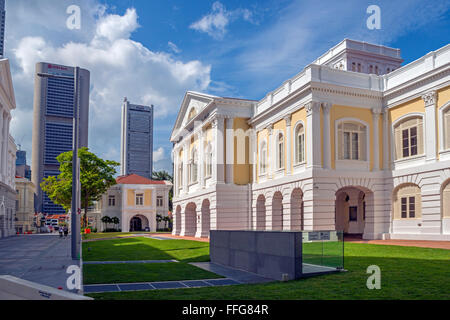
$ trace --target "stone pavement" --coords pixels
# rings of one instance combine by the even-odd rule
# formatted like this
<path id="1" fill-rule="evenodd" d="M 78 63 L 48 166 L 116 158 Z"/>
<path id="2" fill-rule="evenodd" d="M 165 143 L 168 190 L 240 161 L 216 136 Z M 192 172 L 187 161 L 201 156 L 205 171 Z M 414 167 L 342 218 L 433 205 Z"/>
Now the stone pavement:
<path id="1" fill-rule="evenodd" d="M 23 235 L 6 238 L 0 240 L 0 275 L 11 275 L 23 279 L 56 288 L 60 287 L 67 291 L 66 283 L 67 279 L 70 275 L 66 273 L 67 267 L 71 265 L 81 266 L 79 262 L 71 259 L 71 240 L 70 236 L 65 239 L 58 236 L 60 235 L 41 234 L 37 235 Z"/>

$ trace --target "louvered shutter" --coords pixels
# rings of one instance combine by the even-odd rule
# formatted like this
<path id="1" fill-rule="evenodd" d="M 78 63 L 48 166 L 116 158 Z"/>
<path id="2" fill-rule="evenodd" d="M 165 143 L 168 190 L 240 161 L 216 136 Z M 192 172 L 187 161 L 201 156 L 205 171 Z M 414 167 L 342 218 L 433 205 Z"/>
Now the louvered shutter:
<path id="1" fill-rule="evenodd" d="M 423 119 L 421 118 L 416 120 L 418 121 L 417 129 L 417 137 L 418 151 L 418 155 L 420 155 L 424 154 L 424 136 L 423 123 Z"/>

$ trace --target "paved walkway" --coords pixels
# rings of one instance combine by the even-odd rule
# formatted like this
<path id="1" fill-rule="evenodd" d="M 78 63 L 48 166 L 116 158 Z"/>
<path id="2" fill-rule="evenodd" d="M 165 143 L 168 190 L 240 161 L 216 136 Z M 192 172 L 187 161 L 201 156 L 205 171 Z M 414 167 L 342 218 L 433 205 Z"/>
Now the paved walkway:
<path id="1" fill-rule="evenodd" d="M 405 246 L 412 247 L 433 248 L 450 250 L 450 241 L 436 241 L 414 240 L 364 240 L 359 236 L 353 236 L 349 235 L 344 238 L 345 242 L 362 243 L 372 244 L 385 245 Z"/>
<path id="2" fill-rule="evenodd" d="M 131 261 L 83 261 L 83 264 L 130 264 L 145 264 L 164 263 L 171 263 L 175 262 L 176 263 L 180 261 L 174 260 L 133 260 Z"/>
<path id="3" fill-rule="evenodd" d="M 0 240 L 0 275 L 11 275 L 16 277 L 52 287 L 57 288 L 61 287 L 65 290 L 69 291 L 66 286 L 66 281 L 69 276 L 66 272 L 68 266 L 73 265 L 79 266 L 79 261 L 71 260 L 71 238 L 62 239 L 57 235 L 46 235 L 23 235 L 6 238 Z"/>
<path id="4" fill-rule="evenodd" d="M 108 284 L 90 285 L 84 285 L 84 293 L 120 292 L 127 291 L 157 290 L 168 289 L 194 288 L 205 287 L 221 286 L 230 285 L 236 285 L 240 283 L 235 280 L 226 278 L 224 279 L 211 279 L 197 280 L 175 281 L 155 282 L 133 283 Z"/>

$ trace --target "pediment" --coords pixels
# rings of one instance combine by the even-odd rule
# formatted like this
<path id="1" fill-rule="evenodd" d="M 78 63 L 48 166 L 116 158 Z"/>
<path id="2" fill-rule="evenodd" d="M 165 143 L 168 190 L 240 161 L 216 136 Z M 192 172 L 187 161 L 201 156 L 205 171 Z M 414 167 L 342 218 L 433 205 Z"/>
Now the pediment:
<path id="1" fill-rule="evenodd" d="M 0 91 L 2 103 L 8 104 L 8 108 L 13 109 L 16 107 L 15 102 L 15 98 L 10 69 L 9 60 L 5 59 L 0 60 Z"/>

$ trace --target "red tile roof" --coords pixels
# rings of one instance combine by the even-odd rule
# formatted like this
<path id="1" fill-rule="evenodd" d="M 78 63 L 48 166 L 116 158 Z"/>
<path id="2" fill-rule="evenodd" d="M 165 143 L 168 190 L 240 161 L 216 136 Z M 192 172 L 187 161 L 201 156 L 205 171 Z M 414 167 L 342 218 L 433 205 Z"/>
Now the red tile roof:
<path id="1" fill-rule="evenodd" d="M 124 176 L 119 176 L 116 180 L 117 184 L 146 184 L 161 185 L 165 185 L 165 181 L 157 181 L 148 179 L 135 174 L 132 174 Z"/>

